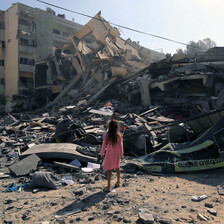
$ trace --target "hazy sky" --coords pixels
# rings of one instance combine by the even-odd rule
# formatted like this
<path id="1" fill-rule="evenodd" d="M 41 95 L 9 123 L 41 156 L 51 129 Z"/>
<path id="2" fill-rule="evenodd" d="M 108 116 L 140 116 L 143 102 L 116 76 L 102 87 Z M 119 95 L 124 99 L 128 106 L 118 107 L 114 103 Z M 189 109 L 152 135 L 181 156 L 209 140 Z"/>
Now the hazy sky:
<path id="1" fill-rule="evenodd" d="M 102 16 L 108 21 L 152 34 L 175 40 L 181 42 L 187 43 L 191 40 L 197 41 L 208 37 L 215 41 L 218 46 L 224 46 L 224 31 L 223 27 L 224 17 L 224 0 L 62 0 L 43 0 L 43 1 L 86 14 L 93 16 L 99 11 L 101 10 Z M 160 39 L 126 30 L 127 29 L 120 29 L 121 37 L 125 39 L 130 38 L 135 41 L 139 41 L 141 45 L 153 50 L 158 49 L 162 49 L 164 53 L 175 53 L 177 48 L 181 48 L 185 49 L 185 46 Z M 0 9 L 5 10 L 10 7 L 14 3 L 18 2 L 45 10 L 48 6 L 35 0 L 0 0 Z M 67 19 L 71 20 L 73 17 L 76 23 L 79 23 L 83 25 L 90 20 L 82 16 L 51 7 L 56 13 L 65 14 Z"/>

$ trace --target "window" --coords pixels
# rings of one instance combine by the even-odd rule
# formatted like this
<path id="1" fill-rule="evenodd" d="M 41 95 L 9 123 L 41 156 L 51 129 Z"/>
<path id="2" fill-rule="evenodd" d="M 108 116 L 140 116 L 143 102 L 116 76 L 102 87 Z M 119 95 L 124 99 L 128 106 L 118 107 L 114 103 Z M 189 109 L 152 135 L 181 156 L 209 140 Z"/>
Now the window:
<path id="1" fill-rule="evenodd" d="M 5 41 L 1 41 L 0 45 L 1 45 L 2 48 L 5 48 Z"/>
<path id="2" fill-rule="evenodd" d="M 5 23 L 2 21 L 0 21 L 0 29 L 3 29 L 4 31 L 5 27 Z"/>
<path id="3" fill-rule="evenodd" d="M 20 25 L 29 26 L 29 25 L 28 21 L 27 21 L 23 19 L 19 19 L 19 23 Z"/>
<path id="4" fill-rule="evenodd" d="M 36 40 L 32 40 L 31 46 L 36 47 L 37 45 L 37 44 Z"/>
<path id="5" fill-rule="evenodd" d="M 26 58 L 20 57 L 19 63 L 22 64 L 28 64 L 28 59 Z"/>
<path id="6" fill-rule="evenodd" d="M 35 62 L 35 60 L 33 59 L 29 59 L 28 61 L 29 65 L 32 65 L 33 66 Z"/>
<path id="7" fill-rule="evenodd" d="M 0 66 L 3 66 L 4 68 L 4 60 L 0 60 Z"/>
<path id="8" fill-rule="evenodd" d="M 60 35 L 60 30 L 54 29 L 53 28 L 53 33 L 56 34 Z"/>
<path id="9" fill-rule="evenodd" d="M 67 37 L 71 34 L 70 33 L 66 32 L 63 32 L 63 36 Z"/>
<path id="10" fill-rule="evenodd" d="M 33 86 L 33 78 L 25 77 L 20 77 L 20 79 L 21 83 L 25 86 Z"/>
<path id="11" fill-rule="evenodd" d="M 19 63 L 21 64 L 32 65 L 33 66 L 35 62 L 35 60 L 33 59 L 31 59 L 20 57 Z"/>
<path id="12" fill-rule="evenodd" d="M 26 45 L 28 45 L 28 39 L 22 38 L 20 38 L 20 43 Z"/>
<path id="13" fill-rule="evenodd" d="M 3 77 L 1 80 L 0 78 L 0 83 L 1 85 L 5 85 L 5 79 Z"/>

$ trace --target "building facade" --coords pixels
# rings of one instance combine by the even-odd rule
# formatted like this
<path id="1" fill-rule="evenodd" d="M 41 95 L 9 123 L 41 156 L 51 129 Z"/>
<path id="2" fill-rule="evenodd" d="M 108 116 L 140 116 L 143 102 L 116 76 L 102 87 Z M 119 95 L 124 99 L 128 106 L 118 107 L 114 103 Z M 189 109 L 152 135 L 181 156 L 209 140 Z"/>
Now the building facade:
<path id="1" fill-rule="evenodd" d="M 20 3 L 15 3 L 7 11 L 0 11 L 0 93 L 1 97 L 4 96 L 7 102 L 11 101 L 13 96 L 18 94 L 27 95 L 30 93 L 30 89 L 34 87 L 34 62 L 47 58 L 49 54 L 49 48 L 52 46 L 59 48 L 65 44 L 68 36 L 75 33 L 81 26 L 81 25 L 65 19 L 65 16 L 58 14 L 57 17 L 53 10 L 49 8 L 45 11 L 37 8 L 33 8 Z"/>

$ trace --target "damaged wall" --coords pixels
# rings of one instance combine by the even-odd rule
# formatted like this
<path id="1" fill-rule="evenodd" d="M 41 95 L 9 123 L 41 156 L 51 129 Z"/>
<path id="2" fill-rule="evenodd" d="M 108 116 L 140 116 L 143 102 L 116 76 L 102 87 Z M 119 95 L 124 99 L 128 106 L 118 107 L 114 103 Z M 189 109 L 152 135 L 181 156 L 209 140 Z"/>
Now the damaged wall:
<path id="1" fill-rule="evenodd" d="M 10 29 L 6 29 L 5 32 L 6 47 L 5 52 L 5 58 L 9 59 L 5 61 L 5 95 L 8 101 L 9 100 L 10 100 L 13 94 L 17 94 L 18 92 L 18 83 L 19 75 L 18 66 L 19 68 L 18 59 L 19 54 L 18 49 L 18 39 L 16 39 L 18 26 L 18 15 L 17 13 L 18 9 L 18 5 L 15 5 L 5 12 L 5 27 L 10 27 Z"/>

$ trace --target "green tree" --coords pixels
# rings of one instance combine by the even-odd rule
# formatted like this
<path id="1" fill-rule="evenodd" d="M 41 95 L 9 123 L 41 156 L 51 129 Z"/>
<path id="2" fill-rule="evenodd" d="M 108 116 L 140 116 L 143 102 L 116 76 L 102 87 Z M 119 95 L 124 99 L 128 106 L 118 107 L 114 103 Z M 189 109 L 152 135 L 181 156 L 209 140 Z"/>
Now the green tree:
<path id="1" fill-rule="evenodd" d="M 187 45 L 185 50 L 179 49 L 178 49 L 175 51 L 179 54 L 193 54 L 199 52 L 204 52 L 211 48 L 215 47 L 216 45 L 216 43 L 212 40 L 210 38 L 206 38 L 202 40 L 200 40 L 196 42 L 192 40 L 187 44 L 189 45 Z"/>
<path id="2" fill-rule="evenodd" d="M 179 54 L 184 54 L 184 53 L 183 49 L 180 48 L 176 50 L 176 53 Z"/>

